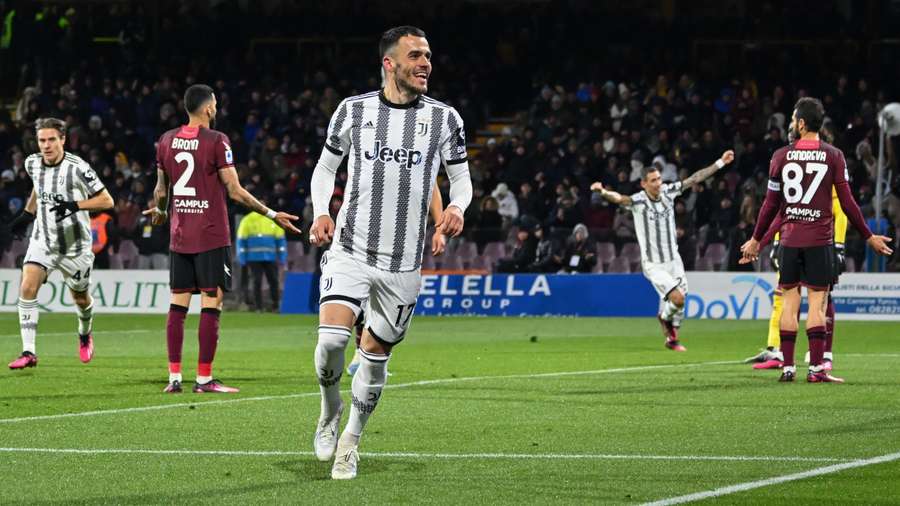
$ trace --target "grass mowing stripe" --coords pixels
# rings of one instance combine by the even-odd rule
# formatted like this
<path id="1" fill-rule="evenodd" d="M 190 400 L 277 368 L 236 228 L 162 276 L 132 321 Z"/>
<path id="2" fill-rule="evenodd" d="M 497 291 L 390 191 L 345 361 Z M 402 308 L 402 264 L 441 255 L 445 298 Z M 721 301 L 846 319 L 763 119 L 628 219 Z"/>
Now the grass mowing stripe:
<path id="1" fill-rule="evenodd" d="M 728 486 L 702 492 L 675 497 L 643 504 L 642 506 L 667 506 L 721 497 L 727 495 L 783 483 L 829 474 L 836 473 L 841 471 L 900 460 L 900 452 L 871 458 L 858 460 L 814 469 L 807 471 Z"/>
<path id="2" fill-rule="evenodd" d="M 392 389 L 470 381 L 481 381 L 503 379 L 523 379 L 582 375 L 605 374 L 624 372 L 631 372 L 678 367 L 695 367 L 717 365 L 727 365 L 741 363 L 737 361 L 715 361 L 710 362 L 654 365 L 650 366 L 641 366 L 583 371 L 485 376 L 425 380 L 384 386 Z M 32 421 L 136 412 L 151 411 L 193 406 L 230 404 L 243 402 L 260 401 L 318 396 L 320 392 L 308 392 L 304 393 L 252 397 L 183 403 L 178 403 L 104 410 L 13 418 L 0 418 L 0 424 L 8 424 Z"/>
<path id="3" fill-rule="evenodd" d="M 452 459 L 509 459 L 513 460 L 532 459 L 565 460 L 647 460 L 716 461 L 813 462 L 846 462 L 850 459 L 815 457 L 740 456 L 668 455 L 583 454 L 523 454 L 489 453 L 453 454 L 443 453 L 389 452 L 362 452 L 361 456 L 372 458 Z M 140 449 L 85 449 L 63 448 L 0 448 L 0 453 L 35 453 L 99 455 L 106 454 L 132 454 L 210 456 L 313 456 L 315 452 L 305 451 L 280 451 L 276 450 L 262 451 L 220 450 L 162 450 Z"/>

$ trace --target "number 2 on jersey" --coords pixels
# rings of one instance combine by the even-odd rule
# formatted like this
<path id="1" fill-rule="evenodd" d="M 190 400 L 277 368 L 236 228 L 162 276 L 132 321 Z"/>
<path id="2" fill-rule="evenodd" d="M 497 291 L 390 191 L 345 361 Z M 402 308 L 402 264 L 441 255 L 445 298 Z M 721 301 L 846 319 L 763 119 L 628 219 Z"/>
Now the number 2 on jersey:
<path id="1" fill-rule="evenodd" d="M 785 165 L 783 170 L 784 188 L 783 190 L 786 202 L 790 204 L 795 204 L 799 202 L 803 204 L 809 204 L 816 192 L 827 172 L 828 165 L 823 163 L 807 162 L 805 171 L 806 175 L 816 173 L 808 189 L 804 192 L 802 184 L 804 176 L 804 170 L 798 163 L 792 162 Z"/>
<path id="2" fill-rule="evenodd" d="M 194 170 L 194 158 L 192 154 L 188 152 L 179 152 L 174 158 L 177 163 L 186 162 L 186 168 L 173 187 L 173 194 L 176 196 L 188 196 L 192 197 L 196 196 L 196 188 L 187 185 L 191 177 Z"/>

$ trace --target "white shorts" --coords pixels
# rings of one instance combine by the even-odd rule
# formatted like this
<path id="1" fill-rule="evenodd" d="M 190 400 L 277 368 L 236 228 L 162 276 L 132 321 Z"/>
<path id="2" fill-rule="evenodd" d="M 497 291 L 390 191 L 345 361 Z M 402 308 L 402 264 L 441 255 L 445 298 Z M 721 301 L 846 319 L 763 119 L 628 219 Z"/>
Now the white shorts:
<path id="1" fill-rule="evenodd" d="M 399 343 L 404 337 L 411 321 L 421 284 L 421 274 L 419 270 L 395 273 L 381 270 L 359 261 L 349 255 L 335 249 L 324 253 L 321 260 L 320 305 L 334 303 L 348 306 L 358 316 L 363 307 L 367 302 L 366 325 L 376 341 L 392 345 Z"/>
<path id="2" fill-rule="evenodd" d="M 683 294 L 687 294 L 688 290 L 688 285 L 682 261 L 679 256 L 673 260 L 668 262 L 662 263 L 642 262 L 642 268 L 644 275 L 651 283 L 659 295 L 661 299 L 666 299 L 669 293 L 676 288 L 680 290 Z"/>
<path id="3" fill-rule="evenodd" d="M 91 283 L 91 274 L 94 258 L 94 254 L 89 250 L 77 256 L 67 256 L 49 252 L 32 240 L 29 244 L 23 263 L 37 263 L 45 268 L 48 276 L 54 270 L 59 270 L 63 276 L 65 284 L 72 290 L 78 292 L 87 292 Z"/>

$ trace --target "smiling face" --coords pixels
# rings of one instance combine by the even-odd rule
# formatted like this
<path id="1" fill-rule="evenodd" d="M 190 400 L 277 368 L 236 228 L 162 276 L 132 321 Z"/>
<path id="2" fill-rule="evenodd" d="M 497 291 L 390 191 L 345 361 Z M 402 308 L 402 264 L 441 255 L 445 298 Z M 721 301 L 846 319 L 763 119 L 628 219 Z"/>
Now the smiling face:
<path id="1" fill-rule="evenodd" d="M 383 57 L 382 63 L 389 85 L 394 86 L 401 92 L 419 95 L 426 93 L 428 89 L 428 80 L 432 71 L 431 56 L 431 51 L 426 38 L 413 35 L 404 35 L 397 42 Z"/>

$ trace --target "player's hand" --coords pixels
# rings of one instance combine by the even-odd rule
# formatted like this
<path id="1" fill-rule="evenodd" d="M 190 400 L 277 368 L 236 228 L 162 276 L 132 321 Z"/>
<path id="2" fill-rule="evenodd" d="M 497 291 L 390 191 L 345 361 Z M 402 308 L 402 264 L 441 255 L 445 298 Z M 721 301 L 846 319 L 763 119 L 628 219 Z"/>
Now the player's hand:
<path id="1" fill-rule="evenodd" d="M 298 234 L 302 234 L 302 231 L 294 226 L 291 222 L 299 220 L 298 216 L 278 211 L 275 216 L 274 221 L 283 229 Z"/>
<path id="2" fill-rule="evenodd" d="M 593 182 L 595 183 L 591 184 L 590 189 L 593 192 L 598 192 L 602 193 L 606 190 L 605 189 L 602 183 L 602 182 Z"/>
<path id="3" fill-rule="evenodd" d="M 867 239 L 867 243 L 875 252 L 884 256 L 889 256 L 894 252 L 888 245 L 892 239 L 888 237 L 880 235 L 872 235 Z"/>
<path id="4" fill-rule="evenodd" d="M 62 220 L 79 211 L 78 203 L 74 201 L 57 201 L 57 203 L 50 208 L 51 212 L 55 213 L 57 222 L 62 221 Z"/>
<path id="5" fill-rule="evenodd" d="M 433 235 L 432 242 L 432 255 L 436 257 L 441 255 L 445 252 L 446 246 L 446 236 L 438 232 Z"/>
<path id="6" fill-rule="evenodd" d="M 462 211 L 457 207 L 453 205 L 449 205 L 443 212 L 441 218 L 441 222 L 436 225 L 437 233 L 452 237 L 456 237 L 463 231 L 464 225 L 464 220 Z"/>
<path id="7" fill-rule="evenodd" d="M 331 242 L 335 231 L 335 224 L 329 215 L 322 215 L 315 219 L 309 231 L 309 239 L 311 244 L 316 245 L 324 245 Z"/>
<path id="8" fill-rule="evenodd" d="M 781 246 L 779 241 L 774 241 L 772 249 L 770 252 L 770 260 L 772 265 L 776 271 L 780 271 L 780 256 Z"/>
<path id="9" fill-rule="evenodd" d="M 838 276 L 843 273 L 846 269 L 846 260 L 845 249 L 844 244 L 840 243 L 835 243 L 835 275 Z"/>
<path id="10" fill-rule="evenodd" d="M 753 237 L 747 241 L 741 246 L 742 258 L 748 261 L 743 263 L 757 260 L 759 255 L 759 243 Z"/>
<path id="11" fill-rule="evenodd" d="M 723 154 L 720 159 L 724 162 L 725 165 L 729 164 L 733 161 L 735 157 L 734 152 L 733 150 L 728 150 L 723 153 Z"/>
<path id="12" fill-rule="evenodd" d="M 151 217 L 151 224 L 155 226 L 161 225 L 165 223 L 167 219 L 167 212 L 158 208 L 159 207 L 153 207 L 155 208 L 148 209 L 142 212 L 142 215 Z"/>

